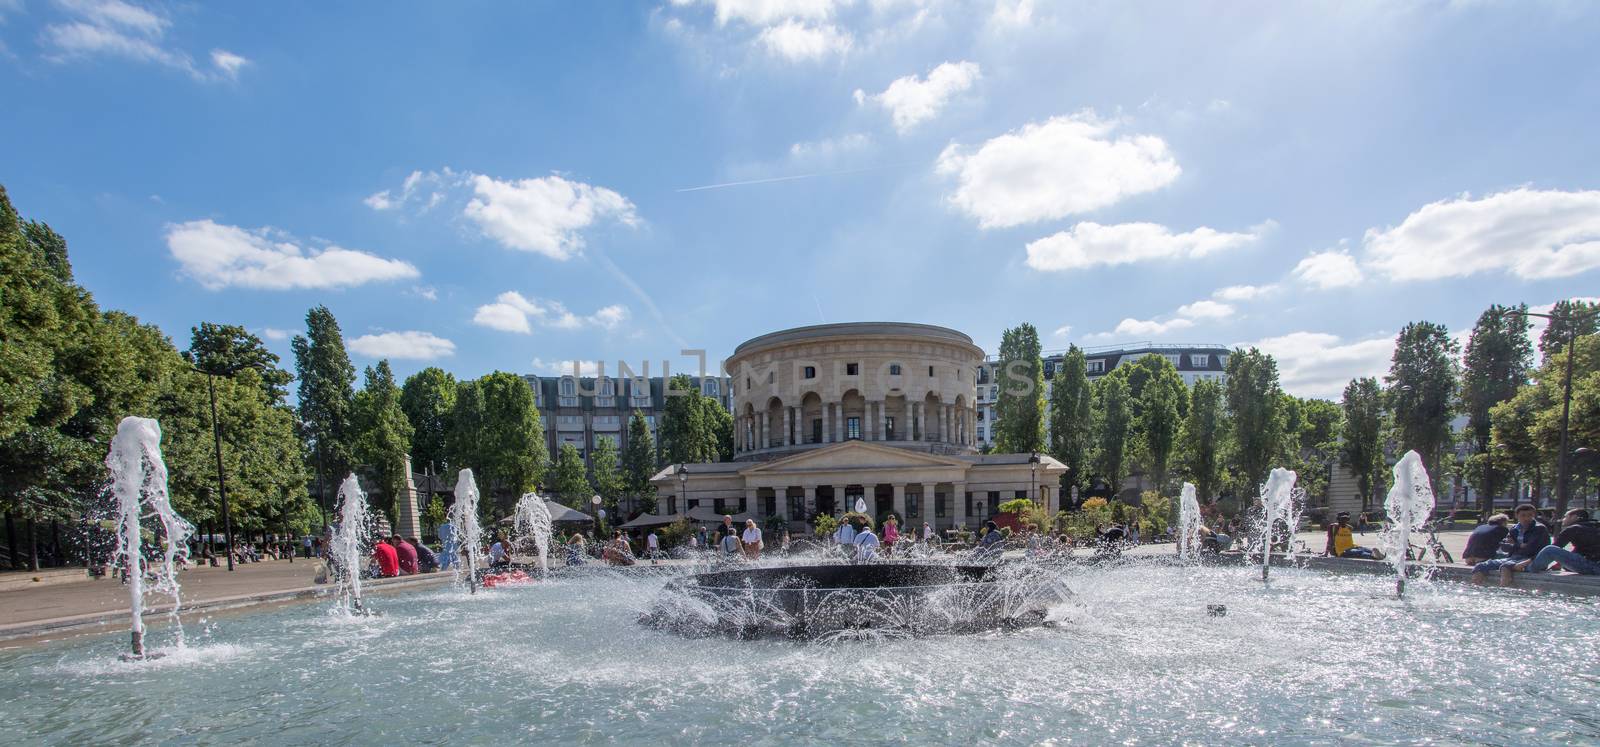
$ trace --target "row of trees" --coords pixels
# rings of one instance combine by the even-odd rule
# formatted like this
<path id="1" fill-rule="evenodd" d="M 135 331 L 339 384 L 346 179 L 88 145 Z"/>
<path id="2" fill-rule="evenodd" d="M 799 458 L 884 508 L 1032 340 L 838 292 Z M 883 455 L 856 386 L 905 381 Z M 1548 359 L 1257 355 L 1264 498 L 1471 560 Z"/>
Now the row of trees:
<path id="1" fill-rule="evenodd" d="M 1069 348 L 1046 392 L 1037 330 L 1029 323 L 1004 331 L 998 369 L 1000 390 L 993 427 L 997 450 L 1009 452 L 1046 451 L 1066 465 L 1063 490 L 1104 483 L 1116 494 L 1129 475 L 1142 475 L 1162 494 L 1171 495 L 1177 479 L 1192 481 L 1204 502 L 1228 494 L 1253 496 L 1272 466 L 1288 466 L 1300 473 L 1300 482 L 1313 496 L 1323 492 L 1334 461 L 1351 469 L 1369 506 L 1386 488 L 1386 469 L 1399 452 L 1416 449 L 1423 457 L 1438 494 L 1449 495 L 1444 481 L 1457 475 L 1477 491 L 1484 507 L 1515 480 L 1531 481 L 1537 493 L 1557 470 L 1566 340 L 1575 333 L 1570 446 L 1593 448 L 1600 440 L 1600 338 L 1595 337 L 1600 310 L 1594 303 L 1562 301 L 1549 314 L 1554 318 L 1538 342 L 1544 363 L 1535 369 L 1527 307 L 1490 306 L 1479 318 L 1463 351 L 1444 325 L 1424 321 L 1408 324 L 1398 335 L 1388 375 L 1350 380 L 1339 403 L 1283 393 L 1274 357 L 1255 349 L 1235 350 L 1227 359 L 1225 384 L 1203 379 L 1189 388 L 1165 356 L 1149 355 L 1118 367 L 1091 383 L 1082 350 Z M 1470 446 L 1470 459 L 1454 459 L 1458 443 Z M 1467 427 L 1458 434 L 1451 422 L 1465 414 Z"/>
<path id="2" fill-rule="evenodd" d="M 994 431 L 997 450 L 1008 452 L 1047 452 L 1067 466 L 1062 488 L 1086 490 L 1099 483 L 1118 494 L 1129 475 L 1142 475 L 1167 496 L 1175 477 L 1194 482 L 1203 501 L 1239 490 L 1251 493 L 1273 465 L 1299 466 L 1314 484 L 1325 479 L 1325 470 L 1303 468 L 1324 465 L 1333 449 L 1340 417 L 1338 407 L 1329 401 L 1296 398 L 1281 391 L 1274 358 L 1255 349 L 1234 351 L 1226 365 L 1226 387 L 1214 380 L 1200 380 L 1191 389 L 1166 356 L 1151 354 L 1120 366 L 1091 383 L 1082 349 L 1070 347 L 1052 379 L 1047 402 L 1038 334 L 1031 324 L 1024 324 L 1004 332 L 999 360 L 999 393 Z"/>

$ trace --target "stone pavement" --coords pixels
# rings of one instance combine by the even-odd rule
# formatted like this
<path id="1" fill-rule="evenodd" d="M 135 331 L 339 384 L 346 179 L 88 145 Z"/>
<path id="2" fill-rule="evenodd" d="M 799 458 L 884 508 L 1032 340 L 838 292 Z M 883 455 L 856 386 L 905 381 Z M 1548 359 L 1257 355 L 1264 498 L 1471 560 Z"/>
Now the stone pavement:
<path id="1" fill-rule="evenodd" d="M 109 577 L 38 586 L 31 588 L 0 592 L 0 640 L 55 629 L 78 627 L 126 618 L 129 608 L 127 589 L 117 578 Z M 225 566 L 192 568 L 180 572 L 182 602 L 185 609 L 238 605 L 321 596 L 332 592 L 332 586 L 314 584 L 318 561 L 295 559 L 236 565 L 236 571 L 229 572 Z M 376 589 L 391 585 L 413 585 L 417 583 L 445 583 L 452 574 L 442 573 L 368 582 Z M 147 615 L 166 609 L 156 596 L 156 603 Z"/>

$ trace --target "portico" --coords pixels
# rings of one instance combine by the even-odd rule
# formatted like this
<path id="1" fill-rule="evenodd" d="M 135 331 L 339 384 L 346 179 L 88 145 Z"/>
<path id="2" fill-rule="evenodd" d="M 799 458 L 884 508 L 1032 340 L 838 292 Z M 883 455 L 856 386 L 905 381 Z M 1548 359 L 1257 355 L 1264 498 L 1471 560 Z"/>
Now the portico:
<path id="1" fill-rule="evenodd" d="M 686 465 L 681 479 L 673 465 L 653 477 L 660 503 L 669 515 L 713 506 L 716 513 L 751 513 L 761 522 L 774 515 L 789 523 L 791 531 L 802 531 L 805 523 L 818 514 L 835 516 L 854 509 L 858 499 L 865 502 L 868 514 L 880 519 L 892 512 L 907 526 L 931 525 L 937 530 L 974 527 L 994 514 L 999 503 L 1027 497 L 1059 510 L 1059 478 L 1066 467 L 1049 456 L 1041 456 L 1036 464 L 1026 455 L 947 455 L 911 450 L 864 441 L 844 441 L 765 462 Z"/>

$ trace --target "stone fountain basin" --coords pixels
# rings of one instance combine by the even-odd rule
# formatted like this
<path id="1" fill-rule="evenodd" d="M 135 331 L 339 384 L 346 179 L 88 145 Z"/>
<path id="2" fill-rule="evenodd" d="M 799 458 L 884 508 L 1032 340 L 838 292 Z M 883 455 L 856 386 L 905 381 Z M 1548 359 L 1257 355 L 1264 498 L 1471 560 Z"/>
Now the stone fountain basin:
<path id="1" fill-rule="evenodd" d="M 640 620 L 647 625 L 693 636 L 721 634 L 739 638 L 783 637 L 810 638 L 870 631 L 888 635 L 913 636 L 1024 627 L 1043 623 L 1047 606 L 1061 599 L 1059 593 L 1044 593 L 992 566 L 913 564 L 872 564 L 763 567 L 714 571 L 669 582 Z"/>

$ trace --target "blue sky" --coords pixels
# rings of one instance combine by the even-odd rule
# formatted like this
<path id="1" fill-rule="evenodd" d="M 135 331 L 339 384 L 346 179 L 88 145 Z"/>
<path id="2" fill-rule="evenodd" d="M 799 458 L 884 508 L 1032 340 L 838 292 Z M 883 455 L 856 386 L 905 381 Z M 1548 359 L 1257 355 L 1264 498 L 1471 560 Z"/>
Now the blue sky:
<path id="1" fill-rule="evenodd" d="M 671 360 L 676 371 L 694 364 L 678 350 L 704 347 L 716 361 L 754 334 L 822 321 L 913 320 L 957 327 L 993 353 L 1003 327 L 1030 320 L 1049 349 L 1147 340 L 1259 345 L 1277 355 L 1288 390 L 1333 397 L 1349 377 L 1384 371 L 1399 327 L 1424 318 L 1463 332 L 1489 302 L 1544 304 L 1600 290 L 1600 6 L 1584 2 L 1190 3 L 896 0 L 670 0 L 658 3 L 240 4 L 140 3 L 129 0 L 0 0 L 0 179 L 24 215 L 49 222 L 69 239 L 77 277 L 103 303 L 159 325 L 182 344 L 198 321 L 238 323 L 260 332 L 283 357 L 309 306 L 326 303 L 341 321 L 358 367 L 387 355 L 401 375 L 435 364 L 468 378 L 494 370 L 549 373 L 564 360 Z"/>

